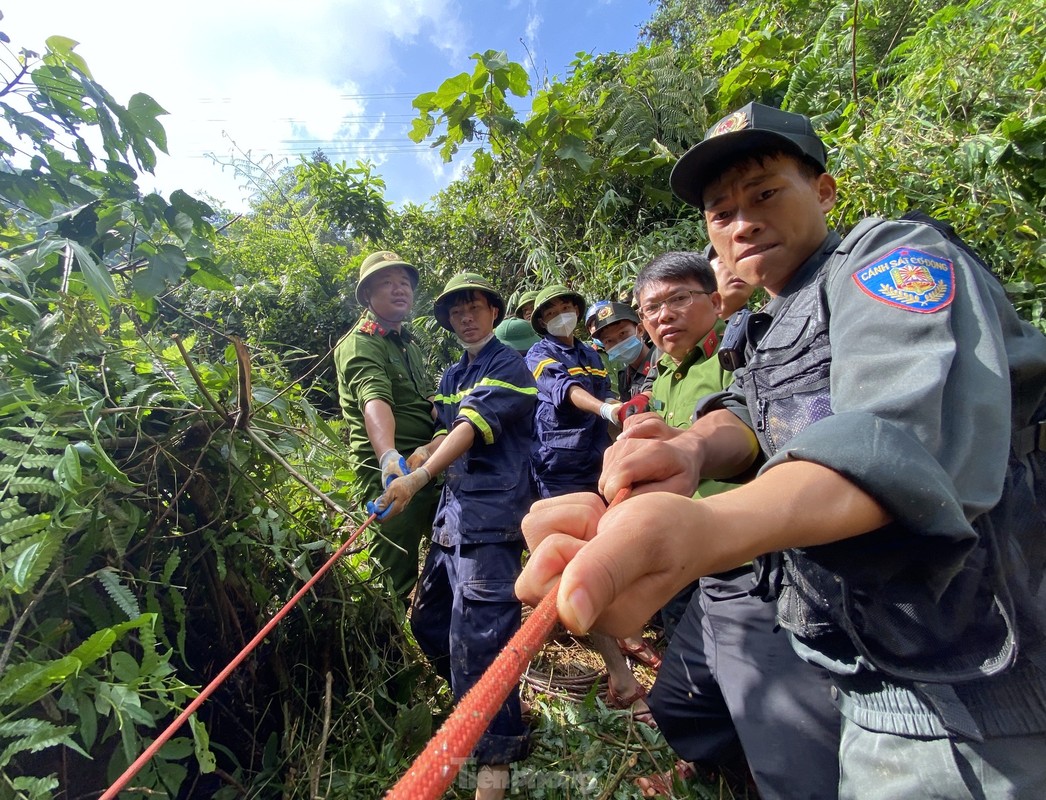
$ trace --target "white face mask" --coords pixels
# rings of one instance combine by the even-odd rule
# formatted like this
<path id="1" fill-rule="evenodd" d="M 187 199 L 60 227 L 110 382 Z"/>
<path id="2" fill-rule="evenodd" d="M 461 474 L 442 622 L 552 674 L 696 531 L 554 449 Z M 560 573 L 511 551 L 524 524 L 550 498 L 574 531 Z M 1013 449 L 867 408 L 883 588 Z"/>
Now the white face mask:
<path id="1" fill-rule="evenodd" d="M 481 340 L 473 343 L 467 343 L 458 337 L 455 337 L 462 348 L 472 356 L 476 356 L 495 335 L 492 331 L 490 334 Z"/>
<path id="2" fill-rule="evenodd" d="M 559 337 L 564 337 L 569 336 L 577 325 L 578 315 L 575 311 L 558 314 L 546 323 L 546 328 L 549 334 Z"/>

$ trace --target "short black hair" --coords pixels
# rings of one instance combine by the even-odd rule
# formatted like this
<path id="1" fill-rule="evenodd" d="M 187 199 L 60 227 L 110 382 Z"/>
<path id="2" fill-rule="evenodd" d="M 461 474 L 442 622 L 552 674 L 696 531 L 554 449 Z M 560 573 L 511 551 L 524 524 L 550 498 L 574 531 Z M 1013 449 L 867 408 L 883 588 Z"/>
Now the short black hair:
<path id="1" fill-rule="evenodd" d="M 451 293 L 441 299 L 440 306 L 446 309 L 448 313 L 456 304 L 468 303 L 481 298 L 486 300 L 489 306 L 498 311 L 498 303 L 495 296 L 488 292 L 475 288 L 466 288 Z M 501 313 L 496 313 L 495 318 L 496 323 L 499 318 Z"/>
<path id="2" fill-rule="evenodd" d="M 636 277 L 633 292 L 637 300 L 650 284 L 657 282 L 693 281 L 699 284 L 703 290 L 710 292 L 718 291 L 718 286 L 714 271 L 708 259 L 701 252 L 683 251 L 670 251 L 656 256 L 642 268 Z"/>

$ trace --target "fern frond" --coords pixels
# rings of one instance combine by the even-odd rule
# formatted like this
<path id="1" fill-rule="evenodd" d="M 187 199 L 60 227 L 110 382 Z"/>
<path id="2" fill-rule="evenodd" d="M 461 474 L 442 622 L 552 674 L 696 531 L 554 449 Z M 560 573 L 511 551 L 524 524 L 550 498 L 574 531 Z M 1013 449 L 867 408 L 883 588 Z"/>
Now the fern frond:
<path id="1" fill-rule="evenodd" d="M 31 447 L 28 443 L 11 439 L 0 437 L 0 452 L 9 456 L 16 457 L 21 457 L 25 455 L 30 451 Z"/>
<path id="2" fill-rule="evenodd" d="M 53 469 L 62 460 L 62 455 L 58 454 L 39 454 L 28 454 L 21 459 L 20 466 L 27 469 L 40 468 Z"/>
<path id="3" fill-rule="evenodd" d="M 103 587 L 107 593 L 128 618 L 133 620 L 141 615 L 137 599 L 129 589 L 122 584 L 114 569 L 108 568 L 98 572 L 97 576 Z"/>
<path id="4" fill-rule="evenodd" d="M 18 722 L 33 722 L 37 724 L 31 733 L 23 734 L 17 739 L 9 744 L 0 755 L 0 769 L 5 768 L 15 755 L 22 752 L 37 752 L 58 745 L 63 744 L 87 757 L 87 755 L 70 737 L 75 730 L 75 726 L 65 726 L 59 727 L 42 720 L 27 720 L 16 721 Z"/>
<path id="5" fill-rule="evenodd" d="M 40 428 L 28 426 L 7 426 L 3 429 L 5 434 L 21 436 L 29 440 L 26 444 L 30 447 L 63 450 L 69 444 L 69 440 L 63 437 L 43 433 Z"/>
<path id="6" fill-rule="evenodd" d="M 26 516 L 21 516 L 0 524 L 0 540 L 6 544 L 10 544 L 21 538 L 32 534 L 46 527 L 51 518 L 51 514 L 35 514 Z"/>
<path id="7" fill-rule="evenodd" d="M 30 800 L 50 800 L 52 791 L 60 786 L 55 773 L 46 777 L 38 777 L 22 776 L 14 778 L 11 783 L 13 789 L 20 792 Z"/>
<path id="8" fill-rule="evenodd" d="M 51 479 L 35 476 L 15 476 L 8 480 L 5 487 L 8 495 L 27 494 L 43 494 L 60 497 L 63 491 L 59 485 Z"/>

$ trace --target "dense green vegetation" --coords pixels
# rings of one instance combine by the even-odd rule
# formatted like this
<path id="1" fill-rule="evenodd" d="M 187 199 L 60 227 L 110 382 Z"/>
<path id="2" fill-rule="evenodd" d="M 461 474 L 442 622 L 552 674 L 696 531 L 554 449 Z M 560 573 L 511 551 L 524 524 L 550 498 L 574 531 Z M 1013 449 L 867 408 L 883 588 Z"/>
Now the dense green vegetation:
<path id="1" fill-rule="evenodd" d="M 495 51 L 476 55 L 465 71 L 418 97 L 414 135 L 454 159 L 462 141 L 482 141 L 468 174 L 425 205 L 391 209 L 372 164 L 332 164 L 320 153 L 284 173 L 240 163 L 258 188 L 250 213 L 236 217 L 179 191 L 167 198 L 139 191 L 137 178 L 166 147 L 161 106 L 142 93 L 121 105 L 97 83 L 69 40 L 53 37 L 42 54 L 5 50 L 0 106 L 8 125 L 0 139 L 0 624 L 0 798 L 81 797 L 102 791 L 358 523 L 326 353 L 358 313 L 351 300 L 355 269 L 369 247 L 391 247 L 424 268 L 416 307 L 422 313 L 447 277 L 464 266 L 484 272 L 508 292 L 564 278 L 591 297 L 625 291 L 635 270 L 658 251 L 702 246 L 704 224 L 666 190 L 670 165 L 721 114 L 753 99 L 811 114 L 825 135 L 842 194 L 833 222 L 844 229 L 864 215 L 920 209 L 950 221 L 1007 283 L 1024 315 L 1046 329 L 1046 267 L 1046 4 L 1045 0 L 782 2 L 661 1 L 633 52 L 579 57 L 565 76 L 533 85 L 524 69 Z M 132 796 L 358 797 L 379 795 L 420 747 L 447 701 L 403 631 L 403 609 L 386 598 L 360 549 L 336 568 L 135 781 Z M 526 796 L 637 796 L 629 777 L 672 763 L 663 741 L 607 712 L 591 698 L 580 708 L 538 704 L 540 735 Z M 440 329 L 418 318 L 436 371 L 453 353 Z"/>

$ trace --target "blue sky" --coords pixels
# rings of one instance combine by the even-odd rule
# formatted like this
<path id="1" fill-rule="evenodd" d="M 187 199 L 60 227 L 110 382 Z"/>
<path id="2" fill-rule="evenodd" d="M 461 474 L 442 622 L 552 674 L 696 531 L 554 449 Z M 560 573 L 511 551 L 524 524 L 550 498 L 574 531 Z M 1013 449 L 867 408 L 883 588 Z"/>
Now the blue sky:
<path id="1" fill-rule="evenodd" d="M 166 195 L 178 188 L 194 193 L 207 192 L 235 210 L 244 208 L 244 181 L 207 154 L 227 163 L 236 149 L 257 160 L 293 163 L 319 146 L 336 162 L 370 158 L 387 184 L 387 198 L 395 203 L 424 202 L 449 182 L 470 159 L 460 155 L 448 166 L 426 144 L 416 145 L 406 137 L 414 113 L 410 102 L 421 92 L 434 90 L 444 78 L 472 69 L 471 53 L 501 49 L 528 68 L 533 86 L 544 76 L 565 76 L 576 52 L 628 51 L 636 45 L 638 29 L 655 8 L 649 0 L 514 0 L 498 3 L 471 0 L 300 0 L 295 4 L 271 0 L 187 0 L 163 4 L 142 0 L 50 0 L 4 4 L 0 27 L 17 47 L 39 50 L 47 36 L 59 34 L 74 39 L 97 80 L 123 103 L 136 91 L 151 95 L 171 114 L 164 118 L 171 156 L 160 160 L 155 179 L 147 177 L 141 183 Z"/>

